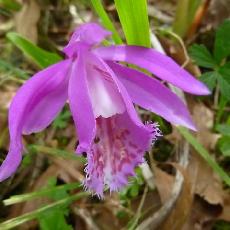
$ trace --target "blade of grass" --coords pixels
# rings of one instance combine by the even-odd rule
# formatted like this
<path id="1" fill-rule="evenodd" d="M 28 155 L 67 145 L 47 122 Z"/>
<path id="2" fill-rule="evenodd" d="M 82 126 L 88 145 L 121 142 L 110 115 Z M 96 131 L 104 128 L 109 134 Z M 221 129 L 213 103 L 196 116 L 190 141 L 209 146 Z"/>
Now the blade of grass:
<path id="1" fill-rule="evenodd" d="M 133 45 L 138 45 L 143 46 L 150 47 L 150 33 L 148 17 L 147 8 L 147 1 L 145 0 L 115 0 L 115 3 L 116 7 L 122 27 L 128 44 Z"/>
<path id="2" fill-rule="evenodd" d="M 27 56 L 33 60 L 40 68 L 44 68 L 61 60 L 62 60 L 61 56 L 55 53 L 49 52 L 35 45 L 20 35 L 14 32 L 11 32 L 7 33 L 7 38 L 15 45 Z"/>
<path id="3" fill-rule="evenodd" d="M 51 204 L 45 206 L 36 210 L 25 214 L 15 218 L 13 218 L 1 223 L 0 225 L 0 229 L 4 230 L 11 229 L 28 221 L 32 220 L 36 218 L 42 213 L 52 209 L 61 208 L 61 206 L 69 204 L 74 201 L 78 200 L 89 195 L 89 193 L 85 192 L 81 192 L 83 193 L 78 193 L 74 195 L 60 200 Z"/>
<path id="4" fill-rule="evenodd" d="M 45 188 L 35 192 L 19 195 L 15 195 L 10 197 L 10 198 L 3 200 L 4 205 L 10 205 L 14 204 L 31 200 L 44 196 L 45 196 L 58 191 L 65 191 L 75 189 L 81 187 L 81 184 L 79 183 L 71 183 L 69 184 L 68 184 L 57 186 L 53 188 Z"/>
<path id="5" fill-rule="evenodd" d="M 173 31 L 180 36 L 183 37 L 185 36 L 194 18 L 196 12 L 198 8 L 202 1 L 200 0 L 179 0 L 177 4 L 177 6 L 175 18 L 173 26 Z"/>
<path id="6" fill-rule="evenodd" d="M 8 71 L 25 80 L 29 79 L 28 78 L 28 74 L 24 71 L 14 66 L 10 63 L 0 59 L 0 70 L 7 71 Z"/>
<path id="7" fill-rule="evenodd" d="M 104 8 L 102 4 L 101 0 L 91 0 L 91 3 L 94 9 L 100 18 L 101 18 L 103 26 L 113 33 L 112 35 L 113 39 L 114 40 L 116 44 L 122 44 L 122 41 L 118 33 L 109 17 Z"/>
<path id="8" fill-rule="evenodd" d="M 226 172 L 221 168 L 211 156 L 207 150 L 203 147 L 201 143 L 199 143 L 187 129 L 183 127 L 177 127 L 179 131 L 184 137 L 193 147 L 201 156 L 220 177 L 229 187 L 230 185 L 230 178 Z"/>

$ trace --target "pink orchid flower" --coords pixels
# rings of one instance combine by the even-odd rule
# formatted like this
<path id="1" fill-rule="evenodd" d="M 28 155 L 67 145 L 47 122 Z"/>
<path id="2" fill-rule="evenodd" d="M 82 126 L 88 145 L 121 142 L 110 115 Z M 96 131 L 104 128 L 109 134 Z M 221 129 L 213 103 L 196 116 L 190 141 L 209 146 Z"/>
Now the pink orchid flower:
<path id="1" fill-rule="evenodd" d="M 22 136 L 38 132 L 46 128 L 56 118 L 68 99 L 70 108 L 76 128 L 79 144 L 76 150 L 78 154 L 86 152 L 88 161 L 86 168 L 86 178 L 84 182 L 84 186 L 99 196 L 103 196 L 104 187 L 108 187 L 112 191 L 117 191 L 128 183 L 128 176 L 135 175 L 134 168 L 143 161 L 144 153 L 150 149 L 151 145 L 160 134 L 157 124 L 151 123 L 143 124 L 136 112 L 133 103 L 153 112 L 176 125 L 180 125 L 196 130 L 185 104 L 172 92 L 158 80 L 132 68 L 127 67 L 124 63 L 130 63 L 145 69 L 159 78 L 176 86 L 189 93 L 200 95 L 210 94 L 205 85 L 198 81 L 170 58 L 152 49 L 142 47 L 122 45 L 118 46 L 97 47 L 111 33 L 94 23 L 81 25 L 74 33 L 64 50 L 66 59 L 37 73 L 19 89 L 11 104 L 9 111 L 9 122 L 10 142 L 9 153 L 0 168 L 0 182 L 14 174 L 21 161 L 23 148 Z"/>

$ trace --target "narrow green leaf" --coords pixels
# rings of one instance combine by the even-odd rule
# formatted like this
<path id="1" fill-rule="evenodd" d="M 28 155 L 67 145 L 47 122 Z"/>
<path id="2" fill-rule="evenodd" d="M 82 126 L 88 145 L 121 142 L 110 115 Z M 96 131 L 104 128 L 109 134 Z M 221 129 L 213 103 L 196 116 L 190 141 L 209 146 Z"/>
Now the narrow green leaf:
<path id="1" fill-rule="evenodd" d="M 196 63 L 198 65 L 202 67 L 210 68 L 214 69 L 217 65 L 214 58 L 212 56 L 207 48 L 203 45 L 194 44 L 194 45 L 189 48 L 189 53 L 192 58 Z"/>
<path id="2" fill-rule="evenodd" d="M 177 2 L 177 6 L 175 18 L 173 25 L 173 31 L 177 34 L 182 37 L 184 37 L 188 31 L 189 27 L 190 27 L 193 20 L 196 12 L 198 8 L 202 1 L 200 0 L 178 0 Z"/>
<path id="3" fill-rule="evenodd" d="M 86 163 L 86 159 L 85 158 L 81 156 L 77 156 L 74 152 L 70 152 L 68 151 L 55 148 L 48 147 L 40 145 L 29 145 L 27 146 L 30 151 L 36 151 L 34 152 L 44 153 L 52 156 L 65 158 L 68 159 L 75 160 L 79 161 L 83 163 Z"/>
<path id="4" fill-rule="evenodd" d="M 225 58 L 230 55 L 230 19 L 226 19 L 218 28 L 216 34 L 215 42 L 214 47 L 214 55 L 217 62 L 219 63 L 221 62 L 223 58 Z"/>
<path id="5" fill-rule="evenodd" d="M 32 220 L 36 218 L 44 212 L 49 210 L 54 209 L 61 208 L 64 204 L 64 206 L 71 203 L 72 202 L 80 199 L 89 195 L 89 193 L 85 192 L 81 192 L 83 193 L 78 193 L 68 197 L 60 200 L 51 204 L 45 206 L 36 210 L 14 218 L 13 218 L 1 223 L 0 225 L 0 229 L 5 230 L 11 229 L 16 227 L 17 226 L 26 222 Z"/>
<path id="6" fill-rule="evenodd" d="M 80 183 L 69 183 L 71 184 L 62 185 L 50 188 L 48 188 L 42 189 L 38 191 L 26 194 L 20 195 L 15 195 L 10 197 L 10 198 L 3 200 L 4 205 L 10 205 L 14 204 L 31 200 L 42 197 L 42 196 L 46 196 L 52 193 L 61 191 L 65 191 L 75 189 L 80 187 L 81 186 Z"/>
<path id="7" fill-rule="evenodd" d="M 103 26 L 113 33 L 112 35 L 113 39 L 116 43 L 117 44 L 122 44 L 122 41 L 116 29 L 113 24 L 108 15 L 104 9 L 103 5 L 102 4 L 101 0 L 91 0 L 92 5 L 94 9 L 100 18 L 101 18 Z"/>
<path id="8" fill-rule="evenodd" d="M 201 156 L 212 168 L 221 178 L 229 187 L 230 185 L 230 178 L 228 174 L 221 168 L 211 156 L 207 150 L 200 144 L 186 128 L 182 127 L 177 127 L 179 131 L 185 138 L 193 147 Z"/>
<path id="9" fill-rule="evenodd" d="M 115 3 L 116 7 L 122 27 L 128 44 L 133 45 L 138 45 L 143 46 L 150 47 L 150 31 L 148 18 L 147 7 L 147 1 L 145 0 L 115 0 Z"/>
<path id="10" fill-rule="evenodd" d="M 35 45 L 28 40 L 24 38 L 20 35 L 14 32 L 11 32 L 7 34 L 7 38 L 19 48 L 23 53 L 34 61 L 40 68 L 44 68 L 61 60 L 62 59 L 58 54 L 49 52 L 44 50 L 41 48 Z"/>
<path id="11" fill-rule="evenodd" d="M 25 80 L 28 79 L 28 74 L 24 71 L 12 65 L 12 64 L 0 59 L 0 70 L 8 71 Z"/>

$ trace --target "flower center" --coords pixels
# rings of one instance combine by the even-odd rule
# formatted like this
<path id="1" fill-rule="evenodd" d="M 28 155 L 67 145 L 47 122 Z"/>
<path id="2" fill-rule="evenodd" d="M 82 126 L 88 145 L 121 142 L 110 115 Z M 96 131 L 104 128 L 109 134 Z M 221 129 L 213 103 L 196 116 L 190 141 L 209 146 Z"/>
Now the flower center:
<path id="1" fill-rule="evenodd" d="M 116 114 L 120 114 L 124 112 L 125 111 L 125 107 L 121 96 L 117 88 L 110 75 L 96 66 L 95 65 L 89 64 L 87 70 L 87 75 L 89 91 L 95 116 L 96 117 L 103 116 L 101 117 L 107 118 L 112 116 Z"/>

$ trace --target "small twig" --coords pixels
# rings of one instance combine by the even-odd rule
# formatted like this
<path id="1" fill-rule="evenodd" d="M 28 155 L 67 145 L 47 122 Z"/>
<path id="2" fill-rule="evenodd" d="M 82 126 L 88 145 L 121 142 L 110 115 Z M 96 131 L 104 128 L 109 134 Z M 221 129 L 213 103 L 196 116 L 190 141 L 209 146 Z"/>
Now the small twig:
<path id="1" fill-rule="evenodd" d="M 155 8 L 157 7 L 149 6 L 148 7 L 148 15 L 159 20 L 159 21 L 163 22 L 167 24 L 172 24 L 173 20 L 174 19 L 170 16 L 157 9 Z"/>
<path id="2" fill-rule="evenodd" d="M 122 205 L 121 204 L 120 202 L 116 202 L 116 201 L 110 199 L 108 204 L 111 205 L 112 205 L 120 209 L 121 209 L 126 212 L 130 215 L 133 216 L 134 214 L 134 212 L 128 208 Z M 95 205 L 94 203 L 93 205 Z"/>
<path id="3" fill-rule="evenodd" d="M 83 219 L 84 219 L 84 220 L 88 226 L 88 229 L 91 230 L 91 229 L 96 230 L 100 230 L 99 228 L 94 221 L 91 216 L 89 212 L 85 209 L 84 209 L 77 207 L 78 208 L 73 208 L 74 213 L 79 216 Z"/>
<path id="4" fill-rule="evenodd" d="M 155 187 L 154 180 L 154 176 L 151 169 L 148 164 L 149 163 L 145 162 L 141 164 L 140 167 L 141 168 L 143 177 L 149 187 L 153 190 Z"/>
<path id="5" fill-rule="evenodd" d="M 134 230 L 141 216 L 141 212 L 145 201 L 148 190 L 148 186 L 145 186 L 143 194 L 139 205 L 137 211 L 136 215 L 133 217 L 133 222 L 129 229 L 130 230 Z"/>
<path id="6" fill-rule="evenodd" d="M 188 64 L 190 62 L 190 58 L 189 56 L 186 48 L 184 42 L 181 37 L 172 31 L 171 30 L 167 30 L 160 28 L 156 28 L 155 31 L 161 31 L 168 34 L 173 37 L 178 41 L 181 46 L 185 56 L 185 60 L 183 64 L 180 66 L 183 68 L 185 68 Z"/>
<path id="7" fill-rule="evenodd" d="M 75 170 L 74 164 L 75 162 L 72 163 L 71 161 L 67 160 L 63 160 L 63 159 L 61 160 L 57 158 L 55 158 L 54 157 L 53 162 L 56 164 L 60 167 L 61 167 L 73 178 L 77 181 L 83 182 L 82 181 L 84 180 L 84 176 L 76 169 Z"/>

